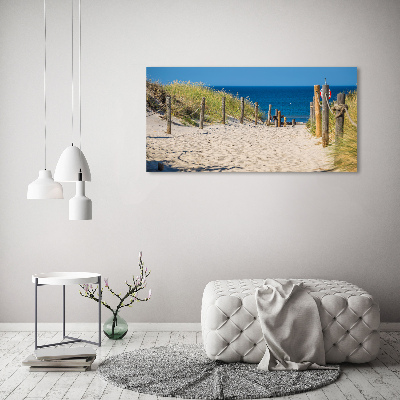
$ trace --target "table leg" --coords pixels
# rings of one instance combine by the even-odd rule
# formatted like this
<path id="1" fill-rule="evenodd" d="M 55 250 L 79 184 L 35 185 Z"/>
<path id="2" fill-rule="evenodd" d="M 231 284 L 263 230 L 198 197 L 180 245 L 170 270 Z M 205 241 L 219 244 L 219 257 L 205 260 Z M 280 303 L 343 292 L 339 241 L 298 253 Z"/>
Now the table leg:
<path id="1" fill-rule="evenodd" d="M 98 309 L 99 315 L 99 327 L 98 325 L 99 333 L 99 342 L 98 346 L 101 347 L 101 304 L 102 300 L 101 283 L 101 276 L 99 276 L 98 281 L 99 299 L 99 311 Z"/>
<path id="2" fill-rule="evenodd" d="M 37 348 L 37 294 L 38 282 L 38 278 L 35 278 L 35 351 Z"/>
<path id="3" fill-rule="evenodd" d="M 65 285 L 63 285 L 63 340 L 65 337 Z"/>

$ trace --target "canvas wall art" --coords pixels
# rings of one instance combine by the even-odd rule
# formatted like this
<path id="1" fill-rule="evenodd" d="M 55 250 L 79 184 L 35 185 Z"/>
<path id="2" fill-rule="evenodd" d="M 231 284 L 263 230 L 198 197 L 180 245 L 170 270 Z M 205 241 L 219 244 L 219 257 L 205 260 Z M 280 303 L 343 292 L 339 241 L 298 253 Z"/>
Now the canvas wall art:
<path id="1" fill-rule="evenodd" d="M 261 68 L 215 67 L 148 67 L 146 73 L 146 171 L 151 172 L 351 172 L 357 172 L 357 67 L 312 68 L 270 67 Z"/>

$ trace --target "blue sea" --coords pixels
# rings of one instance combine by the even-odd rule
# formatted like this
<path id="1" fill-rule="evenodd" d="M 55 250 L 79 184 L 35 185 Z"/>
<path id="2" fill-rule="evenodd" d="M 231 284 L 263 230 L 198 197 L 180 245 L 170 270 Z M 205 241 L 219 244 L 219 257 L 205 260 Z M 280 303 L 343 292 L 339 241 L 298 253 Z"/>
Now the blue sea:
<path id="1" fill-rule="evenodd" d="M 287 117 L 288 122 L 295 118 L 297 122 L 305 122 L 309 119 L 310 111 L 310 103 L 313 99 L 314 91 L 314 86 L 223 86 L 213 86 L 212 88 L 216 90 L 222 90 L 235 96 L 246 98 L 254 103 L 258 102 L 260 111 L 264 112 L 267 116 L 269 105 L 272 104 L 272 115 L 275 115 L 275 109 L 280 110 L 282 115 Z M 341 92 L 347 92 L 356 90 L 357 86 L 329 86 L 332 93 L 331 101 L 336 100 L 337 94 Z"/>

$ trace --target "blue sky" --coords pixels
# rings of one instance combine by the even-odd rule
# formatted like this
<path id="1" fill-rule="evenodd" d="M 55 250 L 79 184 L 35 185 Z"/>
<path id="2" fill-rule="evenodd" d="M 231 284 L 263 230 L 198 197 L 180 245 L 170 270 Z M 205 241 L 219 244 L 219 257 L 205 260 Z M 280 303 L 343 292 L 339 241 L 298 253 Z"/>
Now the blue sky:
<path id="1" fill-rule="evenodd" d="M 357 67 L 147 67 L 147 78 L 155 81 L 159 81 L 163 84 L 171 83 L 175 80 L 197 82 L 201 82 L 209 86 L 309 86 L 318 84 L 322 85 L 326 77 L 328 85 L 335 86 L 355 86 L 357 82 Z"/>

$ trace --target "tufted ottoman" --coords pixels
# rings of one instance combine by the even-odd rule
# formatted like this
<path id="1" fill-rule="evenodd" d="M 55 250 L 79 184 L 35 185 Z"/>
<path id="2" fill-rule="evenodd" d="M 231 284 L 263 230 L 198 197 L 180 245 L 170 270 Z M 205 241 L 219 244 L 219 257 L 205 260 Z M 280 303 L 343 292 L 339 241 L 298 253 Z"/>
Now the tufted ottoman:
<path id="1" fill-rule="evenodd" d="M 380 312 L 379 307 L 370 294 L 358 287 L 345 281 L 310 279 L 293 279 L 294 282 L 302 282 L 305 288 L 316 301 L 320 315 L 327 363 L 339 363 L 343 362 L 362 363 L 371 361 L 378 355 L 380 344 L 379 330 L 380 320 Z M 223 280 L 213 281 L 207 284 L 203 293 L 201 317 L 202 333 L 205 350 L 209 358 L 221 360 L 227 362 L 238 362 L 259 363 L 264 354 L 266 347 L 258 318 L 255 296 L 255 289 L 263 284 L 263 279 L 247 279 L 243 280 Z"/>

